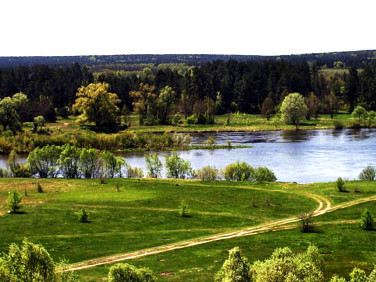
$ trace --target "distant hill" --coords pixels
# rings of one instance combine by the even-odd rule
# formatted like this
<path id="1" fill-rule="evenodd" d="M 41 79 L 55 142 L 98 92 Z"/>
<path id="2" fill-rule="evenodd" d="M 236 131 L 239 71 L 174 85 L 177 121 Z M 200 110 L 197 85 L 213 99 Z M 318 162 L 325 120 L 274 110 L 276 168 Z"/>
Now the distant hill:
<path id="1" fill-rule="evenodd" d="M 53 66 L 60 66 L 69 65 L 73 63 L 77 63 L 98 69 L 107 68 L 112 68 L 116 67 L 121 69 L 121 66 L 147 64 L 159 65 L 157 64 L 172 63 L 177 64 L 182 63 L 188 65 L 200 65 L 210 61 L 217 60 L 257 61 L 270 60 L 283 60 L 291 62 L 295 62 L 312 61 L 316 62 L 320 65 L 326 65 L 331 68 L 334 62 L 341 61 L 346 65 L 354 65 L 359 68 L 365 63 L 376 64 L 376 50 L 364 50 L 362 51 L 352 51 L 340 52 L 318 53 L 294 55 L 270 56 L 244 55 L 225 55 L 203 54 L 166 54 L 162 55 L 152 54 L 126 55 L 103 55 L 81 56 L 42 56 L 20 57 L 0 57 L 0 68 L 8 68 L 10 67 L 40 65 L 41 64 Z"/>

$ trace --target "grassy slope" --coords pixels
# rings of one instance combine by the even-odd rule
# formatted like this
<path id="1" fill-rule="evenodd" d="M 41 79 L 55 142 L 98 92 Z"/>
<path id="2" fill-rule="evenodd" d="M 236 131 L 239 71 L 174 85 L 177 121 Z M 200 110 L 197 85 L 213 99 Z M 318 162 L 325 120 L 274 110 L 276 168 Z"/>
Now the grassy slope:
<path id="1" fill-rule="evenodd" d="M 374 183 L 350 182 L 346 184 L 351 193 L 336 193 L 333 183 L 304 185 L 283 183 L 260 184 L 220 182 L 205 183 L 201 182 L 166 180 L 108 180 L 106 184 L 99 184 L 99 180 L 74 180 L 56 179 L 52 180 L 8 179 L 0 179 L 0 214 L 6 212 L 5 199 L 9 190 L 16 189 L 23 192 L 26 187 L 29 196 L 24 197 L 24 214 L 6 214 L 0 217 L 0 252 L 5 251 L 11 242 L 20 242 L 25 236 L 32 241 L 42 243 L 56 260 L 63 257 L 72 262 L 145 248 L 232 230 L 298 214 L 316 208 L 317 203 L 311 199 L 300 196 L 305 193 L 310 193 L 326 195 L 335 203 L 373 195 Z M 356 244 L 363 240 L 368 242 L 376 236 L 376 232 L 361 233 L 357 225 L 346 222 L 340 226 L 322 225 L 319 233 L 303 234 L 296 230 L 272 232 L 260 235 L 215 242 L 206 245 L 170 252 L 133 261 L 131 263 L 150 267 L 157 273 L 168 272 L 175 276 L 159 276 L 163 279 L 172 280 L 212 280 L 213 275 L 219 268 L 226 256 L 226 250 L 239 245 L 250 260 L 261 259 L 269 255 L 274 248 L 287 245 L 296 250 L 303 250 L 311 241 L 327 253 L 329 272 L 347 272 L 349 266 L 356 263 L 369 269 L 367 262 L 373 263 L 371 256 L 375 251 L 372 246 L 368 255 L 366 246 L 361 245 L 362 253 L 356 253 Z M 109 271 L 107 266 L 79 272 L 80 276 L 86 280 L 97 281 Z M 363 206 L 373 204 L 363 204 L 357 209 L 352 208 L 325 215 L 321 221 L 325 222 L 337 219 L 336 214 L 341 214 L 348 210 L 357 210 L 353 213 L 345 216 L 346 221 L 353 218 L 358 219 Z M 90 212 L 91 223 L 79 223 L 75 214 L 83 206 Z M 183 198 L 189 203 L 190 218 L 181 218 L 178 213 L 178 205 Z M 46 193 L 37 194 L 35 184 L 38 180 Z M 116 193 L 115 184 L 119 181 L 121 191 Z M 355 259 L 345 263 L 347 268 L 341 266 L 350 256 Z M 363 193 L 355 193 L 351 190 L 356 186 Z M 270 200 L 270 205 L 266 205 L 266 200 Z M 339 239 L 343 235 L 345 240 Z"/>

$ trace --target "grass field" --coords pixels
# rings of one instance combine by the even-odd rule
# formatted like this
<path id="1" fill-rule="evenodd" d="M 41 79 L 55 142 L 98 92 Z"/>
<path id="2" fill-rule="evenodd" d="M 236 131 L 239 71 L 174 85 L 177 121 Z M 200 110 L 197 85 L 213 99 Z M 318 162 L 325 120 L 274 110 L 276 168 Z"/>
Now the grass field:
<path id="1" fill-rule="evenodd" d="M 317 208 L 318 204 L 315 195 L 326 198 L 334 205 L 340 204 L 375 195 L 375 184 L 370 182 L 347 182 L 348 193 L 337 193 L 334 183 L 322 183 L 303 185 L 284 183 L 211 182 L 137 179 L 120 179 L 106 180 L 105 184 L 101 184 L 98 180 L 36 179 L 0 179 L 0 252 L 5 252 L 11 242 L 19 243 L 25 237 L 34 242 L 43 244 L 55 260 L 65 258 L 74 263 L 94 258 L 128 252 L 227 232 L 291 217 Z M 367 232 L 360 229 L 358 221 L 361 213 L 366 206 L 375 211 L 376 203 L 370 202 L 335 211 L 315 218 L 318 226 L 315 233 L 303 234 L 297 229 L 278 231 L 214 242 L 194 247 L 154 255 L 131 261 L 134 265 L 150 267 L 162 281 L 212 281 L 214 273 L 219 269 L 227 255 L 227 250 L 235 246 L 240 246 L 246 256 L 252 261 L 265 258 L 277 247 L 289 246 L 295 251 L 303 250 L 311 243 L 318 246 L 326 261 L 326 272 L 345 274 L 354 266 L 359 266 L 370 272 L 375 259 L 376 247 L 373 243 L 376 238 L 376 232 Z M 15 189 L 27 194 L 23 200 L 22 214 L 7 214 L 6 200 L 8 192 Z M 98 281 L 107 275 L 109 265 L 77 272 L 83 281 Z M 80 223 L 76 214 L 82 206 L 90 213 L 89 223 Z M 180 217 L 179 212 L 179 203 L 184 199 L 189 205 L 188 211 L 189 217 Z M 44 193 L 37 193 L 36 186 L 37 181 L 42 186 Z M 119 183 L 120 192 L 116 192 L 116 183 Z"/>

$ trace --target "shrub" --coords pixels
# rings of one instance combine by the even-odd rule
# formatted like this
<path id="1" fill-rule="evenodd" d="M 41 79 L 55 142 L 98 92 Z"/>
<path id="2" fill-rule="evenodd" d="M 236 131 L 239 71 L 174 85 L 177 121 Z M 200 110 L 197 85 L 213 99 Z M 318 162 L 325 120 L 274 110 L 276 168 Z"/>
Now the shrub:
<path id="1" fill-rule="evenodd" d="M 368 282 L 368 279 L 365 272 L 362 270 L 358 268 L 354 268 L 350 274 L 350 278 L 349 282 Z"/>
<path id="2" fill-rule="evenodd" d="M 102 167 L 101 166 L 102 171 L 101 175 L 105 177 L 110 178 L 121 177 L 122 175 L 122 169 L 125 165 L 125 160 L 120 157 L 116 157 L 112 152 L 106 151 L 102 151 L 100 154 L 101 161 Z"/>
<path id="3" fill-rule="evenodd" d="M 188 212 L 188 203 L 186 201 L 182 200 L 179 206 L 179 214 L 183 217 L 189 217 Z"/>
<path id="4" fill-rule="evenodd" d="M 191 165 L 189 161 L 185 161 L 181 158 L 180 158 L 176 152 L 173 152 L 171 156 L 166 155 L 165 158 L 165 165 L 167 173 L 167 177 L 169 178 L 182 179 L 188 178 L 192 176 L 192 170 Z"/>
<path id="5" fill-rule="evenodd" d="M 254 168 L 245 162 L 240 163 L 238 160 L 237 162 L 233 164 L 229 164 L 224 170 L 224 176 L 227 181 L 241 181 L 254 180 L 255 178 L 255 172 Z"/>
<path id="6" fill-rule="evenodd" d="M 366 168 L 362 170 L 362 171 L 359 175 L 359 179 L 363 181 L 371 181 L 375 180 L 375 175 L 376 173 L 375 168 L 371 167 L 372 166 L 367 166 Z"/>
<path id="7" fill-rule="evenodd" d="M 338 129 L 343 129 L 344 127 L 344 123 L 342 121 L 338 120 L 333 120 L 333 125 L 335 129 L 340 130 Z"/>
<path id="8" fill-rule="evenodd" d="M 211 134 L 207 140 L 206 139 L 206 143 L 209 147 L 213 147 L 216 141 L 215 140 L 214 136 L 212 135 Z"/>
<path id="9" fill-rule="evenodd" d="M 21 206 L 22 197 L 21 193 L 17 191 L 11 191 L 10 193 L 9 191 L 8 201 L 8 205 L 12 213 L 16 213 L 21 209 L 22 205 Z"/>
<path id="10" fill-rule="evenodd" d="M 139 282 L 152 282 L 156 281 L 156 280 L 153 274 L 150 269 L 146 268 L 137 268 L 133 266 L 126 263 L 122 264 L 119 263 L 111 267 L 108 274 L 108 281 L 111 282 L 122 282 L 126 281 Z"/>
<path id="11" fill-rule="evenodd" d="M 78 167 L 81 174 L 86 178 L 94 178 L 99 176 L 101 167 L 100 165 L 100 161 L 99 154 L 96 150 L 83 148 L 81 151 L 79 158 Z"/>
<path id="12" fill-rule="evenodd" d="M 89 216 L 85 209 L 86 208 L 81 208 L 80 212 L 78 214 L 78 218 L 80 222 L 86 222 L 84 223 L 88 222 Z"/>
<path id="13" fill-rule="evenodd" d="M 52 177 L 56 177 L 58 173 L 58 169 L 57 167 L 58 161 L 61 151 L 61 147 L 53 145 L 48 145 L 41 148 L 38 147 L 32 151 L 30 153 L 26 161 L 29 164 L 31 172 L 34 174 L 38 174 L 40 178 Z"/>
<path id="14" fill-rule="evenodd" d="M 313 232 L 314 230 L 313 218 L 313 214 L 311 213 L 304 213 L 299 217 L 300 219 L 300 223 L 301 231 L 304 233 Z"/>
<path id="15" fill-rule="evenodd" d="M 36 184 L 37 192 L 39 193 L 43 193 L 43 191 L 42 187 L 39 182 Z"/>
<path id="16" fill-rule="evenodd" d="M 142 178 L 143 176 L 143 172 L 141 168 L 136 168 L 138 167 L 133 168 L 129 165 L 127 165 L 126 176 L 128 178 Z"/>
<path id="17" fill-rule="evenodd" d="M 55 265 L 50 255 L 43 246 L 32 243 L 25 239 L 24 239 L 21 246 L 14 244 L 10 245 L 8 254 L 3 255 L 0 259 L 0 275 L 1 281 L 33 281 L 37 282 L 42 281 L 55 281 Z M 4 270 L 2 274 L 2 268 Z"/>
<path id="18" fill-rule="evenodd" d="M 345 184 L 344 180 L 340 177 L 339 177 L 336 182 L 337 188 L 339 192 L 346 192 L 345 185 Z"/>
<path id="19" fill-rule="evenodd" d="M 257 181 L 261 182 L 264 181 L 273 182 L 277 179 L 274 173 L 274 172 L 269 169 L 265 167 L 258 167 L 255 171 L 256 182 Z"/>
<path id="20" fill-rule="evenodd" d="M 215 277 L 215 281 L 218 282 L 234 281 L 238 282 L 245 281 L 252 281 L 250 273 L 250 268 L 247 259 L 241 255 L 241 253 L 238 247 L 236 247 L 230 250 L 229 255 L 227 259 L 224 263 L 222 267 L 216 275 Z"/>
<path id="21" fill-rule="evenodd" d="M 78 178 L 79 174 L 78 170 L 78 166 L 81 152 L 81 149 L 78 148 L 69 144 L 67 144 L 63 146 L 58 160 L 58 164 L 63 177 L 68 178 Z"/>
<path id="22" fill-rule="evenodd" d="M 365 209 L 362 214 L 361 217 L 361 227 L 365 230 L 372 230 L 373 228 L 373 223 L 374 221 L 372 215 L 368 209 Z"/>
<path id="23" fill-rule="evenodd" d="M 198 178 L 202 181 L 214 181 L 220 179 L 220 173 L 218 169 L 214 166 L 211 166 L 210 165 L 203 167 L 203 168 L 196 171 L 197 178 Z"/>

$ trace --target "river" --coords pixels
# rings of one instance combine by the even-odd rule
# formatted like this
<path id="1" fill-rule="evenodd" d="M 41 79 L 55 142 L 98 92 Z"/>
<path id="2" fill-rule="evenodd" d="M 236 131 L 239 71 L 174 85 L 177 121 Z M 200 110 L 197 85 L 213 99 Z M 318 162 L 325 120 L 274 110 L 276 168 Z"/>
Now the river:
<path id="1" fill-rule="evenodd" d="M 228 139 L 233 145 L 251 145 L 253 148 L 239 149 L 199 150 L 176 151 L 182 158 L 191 162 L 192 168 L 197 169 L 207 165 L 212 165 L 218 168 L 222 168 L 238 160 L 246 162 L 255 167 L 265 166 L 273 170 L 277 177 L 277 181 L 302 183 L 325 182 L 334 181 L 339 177 L 350 180 L 357 179 L 361 170 L 369 165 L 376 167 L 376 129 L 346 129 L 340 130 L 278 131 L 248 132 L 191 133 L 192 145 L 203 144 L 211 134 L 215 137 L 216 144 L 225 144 Z M 144 155 L 155 152 L 134 152 L 121 154 L 132 167 L 141 167 L 146 174 Z M 6 156 L 0 156 L 0 167 L 6 167 Z M 156 152 L 164 163 L 164 155 L 172 152 Z M 21 161 L 25 161 L 24 157 Z"/>

